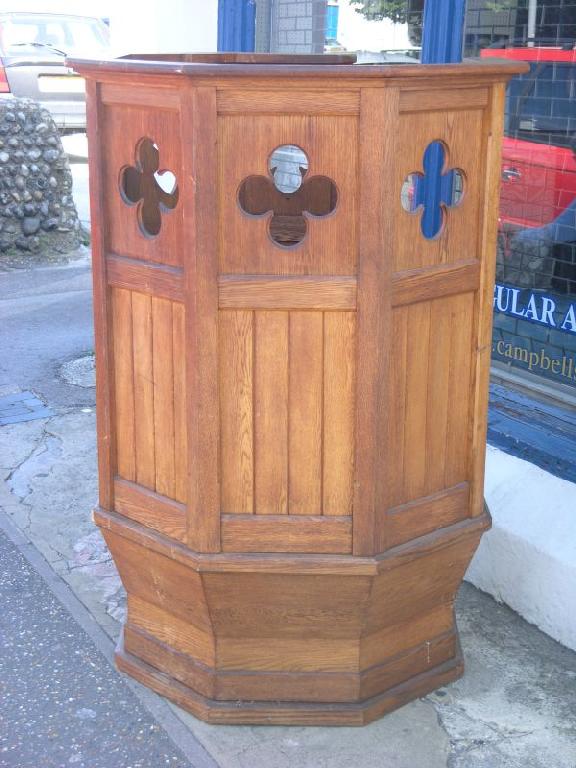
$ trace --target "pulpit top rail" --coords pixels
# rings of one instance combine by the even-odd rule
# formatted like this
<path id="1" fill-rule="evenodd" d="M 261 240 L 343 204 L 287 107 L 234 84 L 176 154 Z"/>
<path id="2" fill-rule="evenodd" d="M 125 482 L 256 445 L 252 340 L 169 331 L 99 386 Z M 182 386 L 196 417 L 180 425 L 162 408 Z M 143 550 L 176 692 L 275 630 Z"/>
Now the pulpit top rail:
<path id="1" fill-rule="evenodd" d="M 88 77 L 104 72 L 132 74 L 177 75 L 187 77 L 231 77 L 268 78 L 273 77 L 338 79 L 343 77 L 363 80 L 425 78 L 432 75 L 436 78 L 467 75 L 492 78 L 499 76 L 505 79 L 527 71 L 527 65 L 523 62 L 493 58 L 481 59 L 469 59 L 457 64 L 356 64 L 354 55 L 322 55 L 236 54 L 132 54 L 121 58 L 111 59 L 67 58 L 67 66 Z"/>

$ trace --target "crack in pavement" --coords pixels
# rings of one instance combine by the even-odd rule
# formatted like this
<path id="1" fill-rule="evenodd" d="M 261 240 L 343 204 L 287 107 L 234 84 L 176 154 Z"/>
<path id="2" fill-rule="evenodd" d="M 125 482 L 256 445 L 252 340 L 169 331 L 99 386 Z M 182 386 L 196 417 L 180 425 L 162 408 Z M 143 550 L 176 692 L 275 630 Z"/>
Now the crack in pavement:
<path id="1" fill-rule="evenodd" d="M 38 448 L 44 437 L 44 429 L 41 434 L 36 437 L 32 438 L 34 444 L 26 456 L 21 459 L 9 472 L 4 478 L 4 482 L 9 483 L 13 477 L 20 469 L 33 455 Z M 18 497 L 21 501 L 27 494 Z M 12 491 L 14 495 L 18 495 L 13 489 Z M 46 421 L 48 421 L 47 417 Z"/>
<path id="2" fill-rule="evenodd" d="M 438 723 L 449 739 L 450 749 L 447 760 L 447 768 L 466 768 L 479 765 L 510 766 L 510 768 L 519 768 L 519 764 L 500 748 L 504 745 L 518 742 L 534 734 L 544 732 L 548 728 L 521 729 L 503 726 L 478 714 L 472 716 L 463 705 L 456 702 L 451 696 L 449 700 L 437 698 L 445 693 L 441 688 L 423 699 L 432 704 L 436 712 Z M 530 763 L 531 768 L 544 768 L 544 763 Z"/>
<path id="3" fill-rule="evenodd" d="M 78 452 L 68 444 L 68 437 L 84 433 L 84 418 L 93 419 L 93 409 L 79 408 L 60 409 L 54 416 L 47 418 L 32 431 L 20 430 L 14 424 L 10 434 L 6 435 L 18 450 L 14 464 L 3 472 L 5 493 L 4 508 L 35 547 L 39 549 L 55 571 L 66 580 L 75 579 L 80 590 L 91 603 L 88 595 L 92 593 L 101 609 L 116 622 L 124 620 L 126 599 L 118 572 L 100 534 L 91 526 L 86 526 L 88 515 L 84 518 L 79 512 L 78 496 L 74 493 L 75 469 L 82 460 L 83 451 Z M 46 503 L 55 489 L 55 485 L 64 489 L 55 500 L 59 513 L 53 515 Z M 72 419 L 70 432 L 61 425 L 66 425 L 66 419 Z M 94 478 L 88 475 L 87 480 L 91 483 Z M 64 491 L 68 485 L 73 493 Z M 50 528 L 45 527 L 49 518 Z"/>
<path id="4" fill-rule="evenodd" d="M 42 427 L 42 431 L 34 440 L 34 445 L 27 455 L 12 469 L 5 480 L 11 492 L 19 499 L 20 503 L 27 504 L 26 499 L 35 491 L 30 482 L 36 477 L 43 475 L 37 470 L 48 469 L 46 476 L 52 471 L 52 467 L 42 461 L 42 457 L 47 455 L 55 459 L 62 454 L 62 439 L 49 430 L 49 425 L 56 415 L 46 419 Z M 33 463 L 32 472 L 28 468 L 29 461 Z M 55 451 L 51 450 L 57 443 L 60 447 Z"/>

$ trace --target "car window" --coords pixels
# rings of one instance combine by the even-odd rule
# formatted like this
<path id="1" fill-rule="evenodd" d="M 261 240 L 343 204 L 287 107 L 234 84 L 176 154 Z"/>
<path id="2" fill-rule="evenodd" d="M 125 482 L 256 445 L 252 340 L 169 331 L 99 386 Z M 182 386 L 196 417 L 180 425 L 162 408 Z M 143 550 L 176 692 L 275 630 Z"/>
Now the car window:
<path id="1" fill-rule="evenodd" d="M 573 145 L 576 134 L 576 64 L 557 62 L 538 62 L 530 64 L 530 71 L 524 75 L 513 78 L 510 82 L 507 95 L 506 124 L 506 136 L 539 143 L 568 147 Z"/>
<path id="2" fill-rule="evenodd" d="M 44 45 L 53 47 L 68 54 L 78 54 L 89 56 L 102 54 L 108 49 L 109 43 L 108 29 L 104 23 L 96 19 L 73 17 L 23 14 L 0 21 L 0 47 L 4 55 L 30 55 L 30 51 Z"/>
<path id="3" fill-rule="evenodd" d="M 74 20 L 66 24 L 67 38 L 66 44 L 68 53 L 78 54 L 89 56 L 93 53 L 102 53 L 103 49 L 108 47 L 109 41 L 108 30 L 104 24 L 100 25 L 89 24 L 79 20 Z"/>

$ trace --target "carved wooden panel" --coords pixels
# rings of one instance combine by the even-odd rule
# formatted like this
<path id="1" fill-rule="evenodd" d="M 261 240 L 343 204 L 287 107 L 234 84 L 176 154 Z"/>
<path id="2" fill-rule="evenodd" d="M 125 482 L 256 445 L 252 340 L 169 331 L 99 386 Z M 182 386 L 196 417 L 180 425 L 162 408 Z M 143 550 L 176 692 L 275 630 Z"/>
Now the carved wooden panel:
<path id="1" fill-rule="evenodd" d="M 103 180 L 103 194 L 108 231 L 108 249 L 120 255 L 174 266 L 182 264 L 182 205 L 174 188 L 180 186 L 179 172 L 182 168 L 179 113 L 174 109 L 158 110 L 114 104 L 103 106 L 102 143 L 106 150 L 103 154 L 104 175 Z M 143 182 L 141 190 L 136 184 Z M 142 222 L 145 215 L 147 226 Z"/>
<path id="2" fill-rule="evenodd" d="M 398 118 L 397 150 L 395 168 L 387 182 L 393 184 L 398 196 L 398 207 L 390 215 L 398 216 L 395 239 L 393 245 L 394 271 L 401 271 L 420 267 L 455 263 L 479 258 L 481 230 L 481 197 L 484 185 L 484 176 L 481 170 L 481 159 L 483 110 L 472 110 L 420 113 L 416 120 L 413 114 L 401 113 Z M 462 173 L 464 192 L 458 205 L 450 209 L 445 218 L 444 227 L 435 238 L 428 239 L 422 235 L 422 209 L 409 214 L 401 208 L 400 192 L 408 176 L 415 173 L 424 174 L 425 149 L 433 142 L 441 142 L 445 149 L 443 173 L 456 168 Z"/>
<path id="3" fill-rule="evenodd" d="M 355 275 L 357 258 L 356 190 L 357 178 L 357 118 L 346 116 L 336 118 L 316 115 L 226 115 L 219 118 L 219 260 L 221 273 L 272 274 L 316 274 Z M 309 165 L 305 178 L 325 177 L 334 185 L 331 201 L 322 210 L 321 218 L 306 215 L 304 231 L 298 231 L 300 242 L 281 248 L 270 235 L 270 220 L 274 217 L 278 194 L 270 178 L 269 159 L 274 150 L 283 145 L 294 145 L 301 148 L 308 157 Z M 240 203 L 246 195 L 246 180 L 256 176 L 269 180 L 270 203 L 265 204 L 266 215 L 256 217 L 246 212 L 252 205 L 244 200 L 244 209 Z M 253 188 L 248 191 L 261 211 L 263 188 Z M 296 200 L 303 210 L 311 210 Z"/>

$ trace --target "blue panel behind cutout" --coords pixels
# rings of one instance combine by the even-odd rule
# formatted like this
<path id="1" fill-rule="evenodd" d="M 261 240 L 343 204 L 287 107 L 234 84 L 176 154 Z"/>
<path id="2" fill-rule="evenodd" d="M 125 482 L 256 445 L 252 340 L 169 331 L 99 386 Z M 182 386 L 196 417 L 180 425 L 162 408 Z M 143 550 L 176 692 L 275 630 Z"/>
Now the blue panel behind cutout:
<path id="1" fill-rule="evenodd" d="M 455 204 L 454 195 L 455 190 L 456 174 L 454 168 L 442 173 L 445 162 L 445 151 L 441 142 L 436 141 L 429 144 L 425 151 L 423 158 L 424 175 L 417 178 L 415 184 L 415 207 L 422 206 L 421 230 L 425 238 L 433 238 L 439 233 L 443 222 L 443 215 L 441 206 L 450 207 Z"/>

